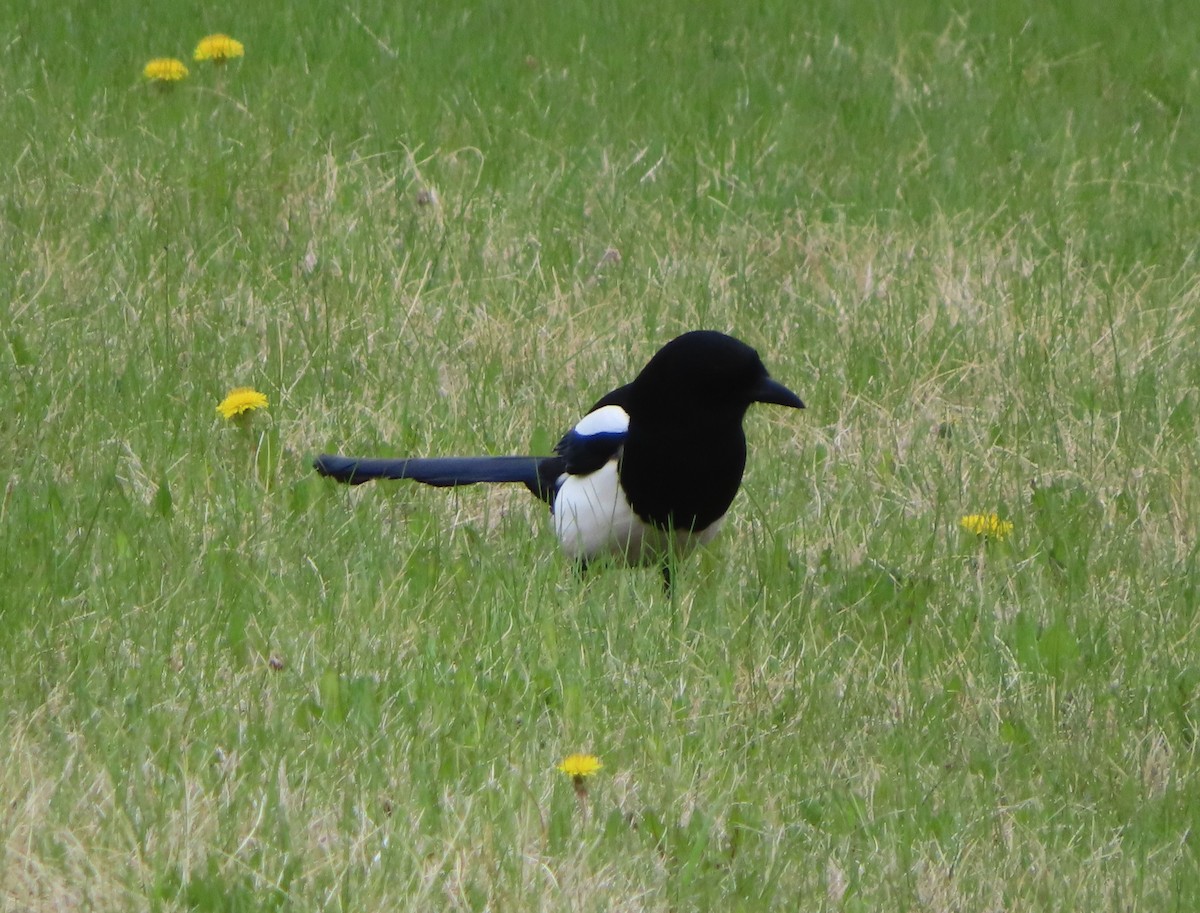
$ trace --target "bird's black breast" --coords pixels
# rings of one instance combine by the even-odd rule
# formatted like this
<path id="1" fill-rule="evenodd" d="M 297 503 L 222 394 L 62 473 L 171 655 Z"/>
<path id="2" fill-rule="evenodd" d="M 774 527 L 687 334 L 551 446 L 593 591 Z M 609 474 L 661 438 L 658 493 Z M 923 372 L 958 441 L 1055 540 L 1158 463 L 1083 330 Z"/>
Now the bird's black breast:
<path id="1" fill-rule="evenodd" d="M 742 481 L 746 460 L 745 439 L 740 420 L 721 427 L 709 425 L 702 431 L 658 423 L 643 428 L 632 422 L 619 466 L 619 478 L 631 507 L 639 517 L 659 528 L 683 531 L 698 531 L 706 528 L 726 514 Z"/>

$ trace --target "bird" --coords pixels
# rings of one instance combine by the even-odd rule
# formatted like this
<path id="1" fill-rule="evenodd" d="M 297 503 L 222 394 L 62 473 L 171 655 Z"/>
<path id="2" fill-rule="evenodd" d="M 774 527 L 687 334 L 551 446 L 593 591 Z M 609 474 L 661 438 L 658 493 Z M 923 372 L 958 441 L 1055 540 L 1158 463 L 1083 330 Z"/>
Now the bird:
<path id="1" fill-rule="evenodd" d="M 521 483 L 550 506 L 554 529 L 563 552 L 582 568 L 606 558 L 629 566 L 660 564 L 666 590 L 672 590 L 672 561 L 715 537 L 741 485 L 748 454 L 742 419 L 755 402 L 804 409 L 801 398 L 769 374 L 755 348 L 731 336 L 714 330 L 693 330 L 663 344 L 632 381 L 602 396 L 545 456 L 505 456 L 368 458 L 321 454 L 312 461 L 317 473 L 352 486 L 378 479 L 411 479 L 431 486 L 450 487 L 484 483 Z"/>

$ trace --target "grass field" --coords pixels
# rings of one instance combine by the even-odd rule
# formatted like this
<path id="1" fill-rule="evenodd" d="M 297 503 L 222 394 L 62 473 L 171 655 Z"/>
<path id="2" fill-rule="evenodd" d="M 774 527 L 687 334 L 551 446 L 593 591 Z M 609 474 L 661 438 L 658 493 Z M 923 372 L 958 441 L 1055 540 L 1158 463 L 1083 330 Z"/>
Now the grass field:
<path id="1" fill-rule="evenodd" d="M 925 0 L 511 3 L 147 4 L 64 2 L 10 10 L 0 81 L 1 194 L 0 451 L 8 470 L 0 513 L 0 910 L 1194 911 L 1200 903 L 1200 550 L 1200 284 L 1197 280 L 1200 32 L 1193 7 L 1177 0 L 1010 2 L 976 10 Z M 673 602 L 652 570 L 575 577 L 556 549 L 543 507 L 521 490 L 374 485 L 348 491 L 313 477 L 307 462 L 319 450 L 392 455 L 544 452 L 596 397 L 629 378 L 667 338 L 705 326 L 743 337 L 810 409 L 751 411 L 748 475 L 722 538 L 682 566 Z M 216 30 L 243 41 L 246 56 L 223 65 L 191 61 L 196 41 Z M 233 423 L 215 405 L 240 384 L 265 392 L 271 405 Z M 165 91 L 142 79 L 143 64 L 161 55 L 183 58 L 191 75 Z M 604 767 L 578 787 L 555 766 L 570 752 L 594 753 Z M 977 537 L 959 518 L 993 512 L 1014 525 L 1010 537 Z"/>

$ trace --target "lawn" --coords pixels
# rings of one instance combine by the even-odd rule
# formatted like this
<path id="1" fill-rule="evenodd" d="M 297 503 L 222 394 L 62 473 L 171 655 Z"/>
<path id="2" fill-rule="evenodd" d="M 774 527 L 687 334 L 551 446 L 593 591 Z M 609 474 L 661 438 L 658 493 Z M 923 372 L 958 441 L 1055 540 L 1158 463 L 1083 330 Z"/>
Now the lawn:
<path id="1" fill-rule="evenodd" d="M 1200 548 L 1200 270 L 1197 264 L 1200 30 L 1192 7 L 1176 0 L 1009 2 L 978 10 L 922 0 L 493 3 L 170 4 L 63 2 L 10 11 L 0 75 L 0 157 L 9 164 L 1 195 L 0 452 L 8 468 L 0 515 L 0 910 L 194 911 L 1181 910 L 1200 905 Z M 398 455 L 545 452 L 598 396 L 629 379 L 668 338 L 701 327 L 745 339 L 810 408 L 751 410 L 747 477 L 722 536 L 680 567 L 672 598 L 653 569 L 576 575 L 559 552 L 543 506 L 518 487 L 439 491 L 399 482 L 342 489 L 310 472 L 314 452 Z M 221 30 L 244 44 L 244 55 L 219 64 L 191 59 L 198 40 Z M 262 391 L 269 405 L 228 421 L 216 405 L 240 385 Z M 154 57 L 179 57 L 188 77 L 155 86 L 142 68 Z M 596 774 L 575 780 L 556 766 L 577 751 L 600 759 Z M 995 514 L 1005 524 L 977 534 L 961 518 Z"/>

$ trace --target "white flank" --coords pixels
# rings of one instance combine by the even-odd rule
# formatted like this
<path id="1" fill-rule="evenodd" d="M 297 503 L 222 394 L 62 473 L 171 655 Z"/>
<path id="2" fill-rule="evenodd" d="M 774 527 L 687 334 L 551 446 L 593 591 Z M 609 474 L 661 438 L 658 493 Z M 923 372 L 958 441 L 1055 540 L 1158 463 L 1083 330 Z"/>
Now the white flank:
<path id="1" fill-rule="evenodd" d="M 593 560 L 603 556 L 614 556 L 635 565 L 663 558 L 668 548 L 670 538 L 666 532 L 647 524 L 634 513 L 618 484 L 617 460 L 613 459 L 600 469 L 586 476 L 567 476 L 559 488 L 554 505 L 555 531 L 565 552 L 573 559 Z M 719 519 L 703 530 L 676 534 L 675 544 L 677 552 L 685 552 L 712 539 L 723 522 Z M 603 409 L 588 416 L 584 421 L 600 413 Z"/>

